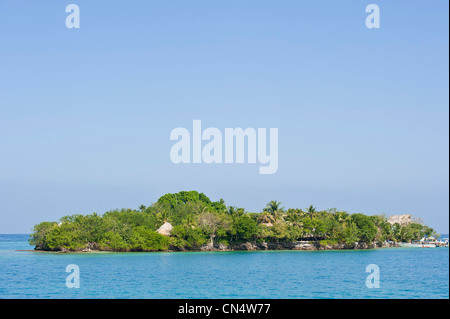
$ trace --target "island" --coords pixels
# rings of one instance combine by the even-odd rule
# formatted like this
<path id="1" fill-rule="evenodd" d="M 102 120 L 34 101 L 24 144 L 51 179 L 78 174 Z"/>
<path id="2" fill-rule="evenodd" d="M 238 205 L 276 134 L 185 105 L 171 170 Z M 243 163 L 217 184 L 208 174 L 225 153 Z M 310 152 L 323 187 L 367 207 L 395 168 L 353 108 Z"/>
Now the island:
<path id="1" fill-rule="evenodd" d="M 76 214 L 63 217 L 58 221 L 46 221 L 35 225 L 28 241 L 38 251 L 73 252 L 107 251 L 116 252 L 194 251 L 274 250 L 320 250 L 343 249 L 369 249 L 381 247 L 394 247 L 399 242 L 410 242 L 426 236 L 437 236 L 433 228 L 424 225 L 422 221 L 409 215 L 397 215 L 389 217 L 382 215 L 367 215 L 360 213 L 350 213 L 333 209 L 319 211 L 312 205 L 305 209 L 294 208 L 284 209 L 278 201 L 270 201 L 260 213 L 250 212 L 235 206 L 227 206 L 223 199 L 213 202 L 205 194 L 194 191 L 183 191 L 166 194 L 149 206 L 142 205 L 137 209 L 117 209 L 100 214 L 94 213 L 86 215 Z"/>

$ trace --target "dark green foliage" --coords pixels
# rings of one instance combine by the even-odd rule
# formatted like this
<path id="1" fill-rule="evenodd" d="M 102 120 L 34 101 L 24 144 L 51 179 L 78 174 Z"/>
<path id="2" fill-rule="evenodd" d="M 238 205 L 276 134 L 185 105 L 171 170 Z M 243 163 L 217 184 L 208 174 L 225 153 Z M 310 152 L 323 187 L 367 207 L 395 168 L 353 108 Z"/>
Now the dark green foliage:
<path id="1" fill-rule="evenodd" d="M 63 223 L 49 230 L 46 234 L 44 238 L 44 247 L 48 247 L 52 250 L 69 249 L 75 249 L 83 247 L 87 242 L 84 238 L 82 230 L 75 224 L 67 222 L 63 222 Z"/>
<path id="2" fill-rule="evenodd" d="M 206 195 L 202 193 L 198 193 L 197 191 L 180 191 L 182 192 L 171 194 L 173 193 L 166 194 L 159 198 L 157 202 L 162 205 L 168 205 L 169 208 L 175 209 L 179 206 L 183 204 L 190 203 L 201 203 L 216 212 L 222 211 L 227 207 L 221 202 L 212 202 Z"/>
<path id="3" fill-rule="evenodd" d="M 237 238 L 241 239 L 246 241 L 253 240 L 256 235 L 258 226 L 257 225 L 256 221 L 247 216 L 239 216 L 234 222 L 234 227 Z"/>
<path id="4" fill-rule="evenodd" d="M 241 208 L 233 206 L 227 207 L 222 199 L 213 203 L 205 194 L 194 191 L 184 191 L 174 194 L 167 194 L 159 198 L 157 202 L 149 206 L 140 205 L 138 210 L 126 209 L 108 211 L 101 216 L 95 213 L 88 215 L 70 215 L 61 218 L 59 222 L 43 222 L 35 226 L 29 240 L 30 244 L 35 245 L 37 249 L 52 250 L 78 250 L 88 247 L 114 251 L 157 251 L 173 249 L 197 249 L 204 245 L 225 244 L 247 241 L 294 241 L 298 240 L 317 241 L 322 245 L 341 243 L 353 244 L 357 242 L 410 241 L 434 234 L 434 230 L 417 222 L 402 226 L 398 224 L 391 225 L 383 215 L 368 216 L 361 214 L 350 214 L 332 209 L 325 211 L 318 211 L 312 205 L 305 210 L 299 209 L 283 209 L 280 202 L 270 201 L 261 213 L 250 213 Z M 171 223 L 173 227 L 170 237 L 155 232 L 165 222 Z"/>
<path id="5" fill-rule="evenodd" d="M 170 243 L 170 239 L 166 236 L 162 235 L 143 226 L 139 226 L 134 229 L 130 241 L 131 250 L 136 251 L 152 251 L 165 250 L 169 249 Z"/>
<path id="6" fill-rule="evenodd" d="M 104 235 L 100 242 L 100 248 L 104 250 L 121 251 L 126 251 L 130 248 L 129 247 L 124 239 L 118 232 L 109 231 L 104 234 Z"/>
<path id="7" fill-rule="evenodd" d="M 183 226 L 179 225 L 174 227 L 171 234 L 172 236 L 172 245 L 178 248 L 184 247 L 189 248 L 201 247 L 206 244 L 207 240 L 204 235 L 202 229 L 198 228 L 195 228 L 191 226 Z"/>
<path id="8" fill-rule="evenodd" d="M 32 234 L 30 235 L 29 242 L 32 245 L 37 245 L 42 244 L 46 242 L 46 238 L 45 237 L 48 232 L 58 224 L 55 222 L 43 222 L 34 226 Z"/>
<path id="9" fill-rule="evenodd" d="M 362 214 L 353 214 L 352 216 L 352 220 L 355 224 L 358 229 L 357 233 L 360 241 L 362 242 L 369 243 L 373 241 L 377 232 L 377 230 L 373 221 L 370 217 Z"/>

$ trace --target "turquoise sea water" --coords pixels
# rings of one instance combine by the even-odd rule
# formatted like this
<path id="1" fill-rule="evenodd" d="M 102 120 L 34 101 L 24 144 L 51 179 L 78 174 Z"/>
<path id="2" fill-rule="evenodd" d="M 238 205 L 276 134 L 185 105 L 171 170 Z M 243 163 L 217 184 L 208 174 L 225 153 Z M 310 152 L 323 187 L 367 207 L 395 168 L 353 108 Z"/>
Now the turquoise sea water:
<path id="1" fill-rule="evenodd" d="M 269 251 L 247 252 L 197 252 L 175 253 L 60 253 L 17 251 L 33 249 L 27 242 L 28 235 L 0 235 L 0 298 L 200 298 L 289 298 L 449 298 L 449 248 L 395 248 L 349 251 Z M 70 264 L 77 264 L 80 270 L 80 288 L 66 288 L 66 266 Z M 380 288 L 366 288 L 366 266 L 374 263 L 380 268 Z"/>

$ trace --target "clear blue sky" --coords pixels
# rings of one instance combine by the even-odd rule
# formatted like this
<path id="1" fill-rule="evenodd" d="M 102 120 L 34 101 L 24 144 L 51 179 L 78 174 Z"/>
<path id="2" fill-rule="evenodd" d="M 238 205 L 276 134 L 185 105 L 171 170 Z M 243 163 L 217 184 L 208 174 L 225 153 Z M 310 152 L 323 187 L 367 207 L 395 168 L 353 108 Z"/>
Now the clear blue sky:
<path id="1" fill-rule="evenodd" d="M 408 213 L 420 218 L 443 234 L 449 231 L 449 82 L 448 1 L 328 1 L 268 0 L 80 1 L 35 1 L 8 0 L 0 2 L 0 233 L 28 233 L 36 222 L 56 219 L 68 214 L 97 212 L 152 203 L 165 193 L 197 189 L 215 200 L 222 198 L 228 203 L 258 212 L 273 198 L 287 207 L 304 208 L 312 204 L 319 209 L 337 208 L 351 212 L 397 214 Z M 170 161 L 170 131 L 177 127 L 191 128 L 193 119 L 201 119 L 204 127 L 279 128 L 279 169 L 275 175 L 259 175 L 256 164 L 176 165 Z M 81 29 L 67 29 L 65 6 L 71 3 L 79 4 L 81 12 Z M 365 6 L 371 3 L 379 4 L 381 12 L 381 29 L 367 29 Z"/>

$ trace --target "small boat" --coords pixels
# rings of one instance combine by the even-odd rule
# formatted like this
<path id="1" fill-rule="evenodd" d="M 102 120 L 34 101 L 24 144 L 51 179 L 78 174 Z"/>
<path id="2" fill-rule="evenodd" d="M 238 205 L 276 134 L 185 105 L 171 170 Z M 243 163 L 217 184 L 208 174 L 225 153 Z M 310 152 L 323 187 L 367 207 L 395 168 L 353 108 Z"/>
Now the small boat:
<path id="1" fill-rule="evenodd" d="M 435 248 L 436 246 L 435 244 L 423 243 L 400 243 L 399 245 L 403 247 L 407 247 L 422 248 Z"/>
<path id="2" fill-rule="evenodd" d="M 447 238 L 443 238 L 438 241 L 437 240 L 435 246 L 438 247 L 447 247 L 448 249 L 449 245 L 449 239 Z"/>
<path id="3" fill-rule="evenodd" d="M 410 243 L 399 243 L 400 246 L 405 247 L 427 248 L 445 247 L 449 248 L 449 239 L 447 238 L 443 238 L 439 241 L 437 240 L 433 237 L 429 237 L 427 238 L 425 237 L 420 240 L 415 240 Z"/>
<path id="4" fill-rule="evenodd" d="M 412 241 L 413 242 L 409 245 L 413 247 L 428 248 L 432 248 L 439 247 L 438 245 L 438 241 L 433 237 L 425 237 L 420 240 Z"/>

